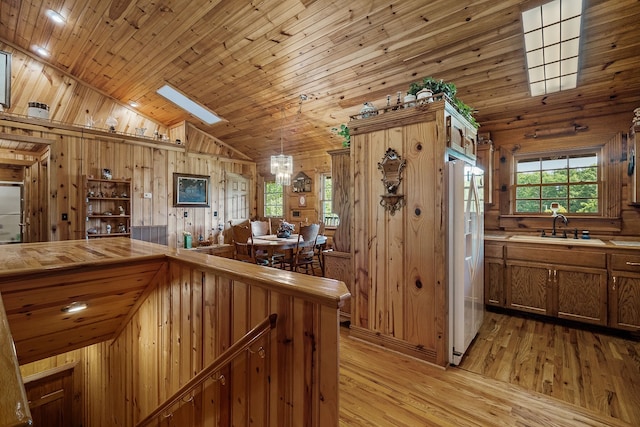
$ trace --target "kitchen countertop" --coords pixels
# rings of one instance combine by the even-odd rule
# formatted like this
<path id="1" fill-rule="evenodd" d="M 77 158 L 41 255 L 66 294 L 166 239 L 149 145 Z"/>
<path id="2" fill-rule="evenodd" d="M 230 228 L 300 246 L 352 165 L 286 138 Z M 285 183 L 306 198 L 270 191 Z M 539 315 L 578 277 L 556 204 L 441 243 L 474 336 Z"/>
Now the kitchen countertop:
<path id="1" fill-rule="evenodd" d="M 484 241 L 491 241 L 515 243 L 543 245 L 566 246 L 577 247 L 617 249 L 640 251 L 640 240 L 627 240 L 623 237 L 607 238 L 601 238 L 593 237 L 589 239 L 560 238 L 544 237 L 538 235 L 530 234 L 490 233 L 484 236 Z"/>

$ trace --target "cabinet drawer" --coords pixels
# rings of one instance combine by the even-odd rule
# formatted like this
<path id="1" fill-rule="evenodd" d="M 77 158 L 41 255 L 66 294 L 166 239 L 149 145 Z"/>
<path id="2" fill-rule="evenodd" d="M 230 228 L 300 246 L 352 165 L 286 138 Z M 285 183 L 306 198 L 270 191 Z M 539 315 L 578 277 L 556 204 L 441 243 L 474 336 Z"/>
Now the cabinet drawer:
<path id="1" fill-rule="evenodd" d="M 507 246 L 507 260 L 518 260 L 535 262 L 539 262 L 557 265 L 566 265 L 606 269 L 606 253 L 583 251 L 577 251 L 573 249 L 550 249 L 545 246 L 538 249 L 534 249 L 530 247 L 512 246 Z"/>
<path id="2" fill-rule="evenodd" d="M 497 244 L 485 243 L 485 258 L 503 258 L 503 249 L 504 245 L 500 244 Z"/>
<path id="3" fill-rule="evenodd" d="M 613 270 L 618 270 L 636 272 L 640 273 L 640 255 L 620 254 L 611 254 L 611 258 L 610 267 Z"/>

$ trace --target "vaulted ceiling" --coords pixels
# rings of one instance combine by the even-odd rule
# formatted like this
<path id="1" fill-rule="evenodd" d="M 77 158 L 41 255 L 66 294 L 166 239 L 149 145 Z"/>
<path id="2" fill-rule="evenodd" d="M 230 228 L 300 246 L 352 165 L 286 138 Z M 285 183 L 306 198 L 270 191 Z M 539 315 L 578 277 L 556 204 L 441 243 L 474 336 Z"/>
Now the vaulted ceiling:
<path id="1" fill-rule="evenodd" d="M 26 1 L 4 0 L 0 1 L 0 41 L 29 53 L 34 45 L 46 47 L 52 54 L 43 61 L 122 102 L 137 101 L 141 113 L 167 126 L 186 120 L 257 161 L 279 152 L 281 135 L 287 154 L 307 154 L 339 148 L 341 139 L 330 130 L 349 120 L 349 115 L 357 113 L 365 100 L 381 106 L 388 96 L 407 91 L 410 83 L 429 75 L 456 83 L 460 99 L 477 109 L 476 117 L 485 129 L 533 126 L 543 117 L 588 109 L 594 114 L 628 111 L 631 120 L 633 108 L 640 106 L 640 3 L 636 0 L 586 0 L 583 24 L 582 57 L 577 89 L 545 96 L 529 96 L 520 12 L 541 1 L 481 0 L 463 2 L 410 0 L 253 0 L 66 0 Z M 216 112 L 224 122 L 210 126 L 196 120 L 155 93 L 166 82 Z M 66 16 L 66 26 L 56 25 L 44 16 L 48 7 Z"/>

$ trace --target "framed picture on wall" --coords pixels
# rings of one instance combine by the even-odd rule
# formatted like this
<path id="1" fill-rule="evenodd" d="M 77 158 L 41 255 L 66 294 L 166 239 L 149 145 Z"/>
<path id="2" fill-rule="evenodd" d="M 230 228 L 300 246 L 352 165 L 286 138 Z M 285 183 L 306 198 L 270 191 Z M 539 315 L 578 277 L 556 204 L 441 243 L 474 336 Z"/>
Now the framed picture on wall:
<path id="1" fill-rule="evenodd" d="M 5 108 L 10 108 L 11 88 L 11 53 L 0 51 L 0 104 Z"/>
<path id="2" fill-rule="evenodd" d="M 194 175 L 191 174 L 173 173 L 174 191 L 173 205 L 176 207 L 210 207 L 210 176 Z"/>

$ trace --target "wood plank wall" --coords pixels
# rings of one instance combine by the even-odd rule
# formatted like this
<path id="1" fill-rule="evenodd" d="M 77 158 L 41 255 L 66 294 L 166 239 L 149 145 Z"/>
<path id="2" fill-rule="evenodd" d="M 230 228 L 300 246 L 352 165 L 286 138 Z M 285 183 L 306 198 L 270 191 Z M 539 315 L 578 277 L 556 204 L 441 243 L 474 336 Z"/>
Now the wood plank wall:
<path id="1" fill-rule="evenodd" d="M 48 160 L 39 161 L 26 170 L 25 189 L 27 206 L 25 210 L 29 219 L 28 241 L 53 241 L 84 238 L 83 186 L 82 181 L 84 175 L 100 176 L 103 168 L 111 168 L 114 178 L 132 179 L 132 225 L 168 225 L 169 246 L 176 247 L 182 245 L 182 231 L 188 231 L 195 235 L 202 233 L 206 236 L 220 221 L 224 221 L 225 209 L 225 177 L 227 173 L 241 174 L 250 178 L 252 190 L 250 200 L 255 201 L 255 165 L 249 162 L 232 160 L 187 152 L 184 147 L 155 147 L 149 144 L 139 143 L 130 138 L 104 136 L 83 133 L 80 129 L 58 129 L 49 127 L 29 125 L 3 120 L 0 127 L 4 133 L 26 133 L 56 140 L 50 147 Z M 173 208 L 173 172 L 197 174 L 211 176 L 211 203 L 209 208 Z M 152 199 L 143 199 L 143 193 L 152 193 Z M 62 213 L 68 214 L 68 220 L 62 221 Z M 218 217 L 213 216 L 214 211 L 218 213 Z"/>
<path id="2" fill-rule="evenodd" d="M 274 291 L 257 284 L 235 280 L 228 274 L 219 274 L 179 260 L 172 260 L 164 276 L 159 276 L 157 285 L 113 343 L 102 343 L 22 367 L 22 374 L 26 375 L 74 361 L 80 361 L 84 373 L 82 399 L 84 410 L 84 425 L 88 427 L 133 426 L 231 344 L 271 313 L 278 313 L 277 328 L 234 362 L 231 369 L 219 372 L 226 377 L 223 383 L 217 375 L 197 391 L 192 402 L 186 402 L 173 409 L 172 425 L 254 425 L 278 427 L 309 426 L 338 426 L 338 309 L 283 292 Z M 229 404 L 230 410 L 218 411 L 219 405 Z M 259 346 L 266 350 L 264 359 L 260 355 Z"/>
<path id="3" fill-rule="evenodd" d="M 628 161 L 626 154 L 627 149 L 625 138 L 621 144 L 615 142 L 620 132 L 624 137 L 628 133 L 633 115 L 632 111 L 625 114 L 610 114 L 595 109 L 572 112 L 571 117 L 549 118 L 542 118 L 535 128 L 540 129 L 553 129 L 562 128 L 576 123 L 588 127 L 588 130 L 571 135 L 541 138 L 528 138 L 524 134 L 530 134 L 536 129 L 518 127 L 516 122 L 512 127 L 497 126 L 493 127 L 481 127 L 480 132 L 488 132 L 495 146 L 492 188 L 493 194 L 493 204 L 485 207 L 485 232 L 502 231 L 500 220 L 501 216 L 510 209 L 508 191 L 501 191 L 501 184 L 510 182 L 510 167 L 513 154 L 523 150 L 553 153 L 564 148 L 575 148 L 607 145 L 605 152 L 608 157 L 601 161 L 614 170 L 613 174 L 607 177 L 608 186 L 604 190 L 609 200 L 615 200 L 611 192 L 618 192 L 619 205 L 613 206 L 620 211 L 620 231 L 613 231 L 606 220 L 592 221 L 588 226 L 594 237 L 640 236 L 640 207 L 629 205 L 629 188 L 630 178 L 626 173 Z M 519 222 L 519 232 L 534 231 L 542 227 L 551 227 L 551 221 L 542 223 L 524 220 Z"/>
<path id="4" fill-rule="evenodd" d="M 60 71 L 45 65 L 19 51 L 0 43 L 0 49 L 13 53 L 12 86 L 12 105 L 9 114 L 26 117 L 28 101 L 44 102 L 50 106 L 50 121 L 43 121 L 43 126 L 14 122 L 2 122 L 1 132 L 23 136 L 35 136 L 54 140 L 48 153 L 24 170 L 27 222 L 24 241 L 51 241 L 83 238 L 82 175 L 100 176 L 101 168 L 112 168 L 113 177 L 131 179 L 133 184 L 132 225 L 168 225 L 169 245 L 176 247 L 182 245 L 182 231 L 206 235 L 220 222 L 225 223 L 225 177 L 227 173 L 242 174 L 250 179 L 250 215 L 255 216 L 256 165 L 222 144 L 193 131 L 190 125 L 183 123 L 167 128 L 137 113 L 133 108 L 119 103 L 72 79 Z M 211 176 L 211 208 L 173 208 L 173 176 L 174 172 Z M 136 127 L 147 127 L 146 135 L 150 136 L 156 131 L 169 137 L 169 141 L 181 140 L 181 144 L 155 144 L 152 138 L 134 138 Z M 104 122 L 110 115 L 118 119 L 117 134 L 100 133 L 106 130 Z M 90 117 L 96 122 L 91 130 L 85 127 Z M 152 199 L 143 199 L 144 192 L 152 192 Z M 68 221 L 62 221 L 62 213 L 68 213 Z M 189 146 L 189 138 L 193 139 L 193 150 Z M 213 212 L 218 212 L 218 217 L 213 218 Z M 3 157 L 7 150 L 0 150 Z"/>

